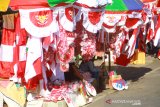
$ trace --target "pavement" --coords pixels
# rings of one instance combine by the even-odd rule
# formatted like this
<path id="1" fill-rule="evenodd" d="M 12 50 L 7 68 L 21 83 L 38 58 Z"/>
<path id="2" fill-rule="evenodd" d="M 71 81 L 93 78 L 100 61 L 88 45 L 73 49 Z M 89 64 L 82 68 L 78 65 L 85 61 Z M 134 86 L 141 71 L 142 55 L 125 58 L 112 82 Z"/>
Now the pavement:
<path id="1" fill-rule="evenodd" d="M 130 107 L 134 106 L 147 107 L 160 107 L 160 60 L 150 56 L 146 56 L 146 63 L 144 64 L 136 64 L 138 65 L 133 64 L 129 64 L 127 67 L 121 66 L 114 65 L 112 62 L 112 66 L 111 69 L 117 71 L 117 74 L 120 74 L 124 80 L 125 79 L 127 82 L 129 87 L 127 90 L 119 91 L 111 89 L 107 89 L 100 93 L 95 97 L 93 98 L 93 102 L 84 106 L 85 107 L 108 107 L 106 106 L 115 107 Z M 101 63 L 96 61 L 97 65 Z"/>

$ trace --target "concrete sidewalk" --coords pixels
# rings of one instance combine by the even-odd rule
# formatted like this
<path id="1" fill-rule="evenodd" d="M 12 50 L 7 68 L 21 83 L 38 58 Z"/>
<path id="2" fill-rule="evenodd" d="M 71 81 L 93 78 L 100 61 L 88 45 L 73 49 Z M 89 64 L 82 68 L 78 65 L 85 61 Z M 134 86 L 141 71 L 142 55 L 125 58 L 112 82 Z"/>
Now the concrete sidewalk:
<path id="1" fill-rule="evenodd" d="M 147 88 L 152 88 L 152 91 L 154 86 L 156 87 L 159 82 L 157 82 L 158 78 L 160 80 L 156 75 L 155 80 L 153 79 L 149 79 L 153 76 L 151 75 L 155 75 L 154 72 L 156 73 L 160 71 L 160 60 L 156 59 L 155 58 L 150 56 L 146 56 L 146 64 L 141 65 L 129 64 L 129 65 L 125 67 L 124 66 L 120 66 L 114 65 L 112 62 L 112 70 L 116 70 L 118 75 L 119 73 L 122 77 L 122 78 L 126 80 L 129 85 L 129 89 L 127 90 L 122 91 L 118 91 L 110 89 L 107 89 L 102 92 L 95 97 L 94 98 L 93 102 L 84 106 L 85 107 L 105 107 L 107 106 L 106 101 L 110 103 L 111 101 L 111 99 L 109 98 L 110 100 L 106 100 L 107 96 L 109 96 L 113 98 L 118 97 L 126 99 L 128 99 L 127 96 L 131 96 L 136 97 L 136 95 L 140 88 L 143 86 L 143 90 L 142 90 L 141 94 L 148 95 L 144 93 L 153 94 L 155 93 L 150 93 L 145 91 L 149 89 Z M 129 103 L 124 105 L 122 103 L 121 106 L 112 104 L 113 107 L 130 107 Z M 150 87 L 148 87 L 148 82 L 153 85 Z M 158 87 L 158 88 L 154 90 L 157 90 L 157 92 L 160 88 L 160 83 Z M 144 99 L 144 102 L 148 102 L 147 100 L 145 101 Z M 150 97 L 148 96 L 142 96 L 145 97 Z M 150 107 L 145 104 L 145 106 Z M 116 95 L 114 94 L 115 92 L 116 94 Z M 149 95 L 152 96 L 154 95 Z M 159 106 L 154 106 L 157 107 Z M 98 63 L 97 61 L 96 63 Z M 123 96 L 122 94 L 123 92 Z M 140 97 L 139 95 L 138 97 Z M 109 106 L 111 106 L 110 104 Z M 153 105 L 152 107 L 154 107 Z M 149 80 L 151 81 L 148 81 Z M 122 96 L 124 97 L 121 97 Z M 160 96 L 159 97 L 160 99 Z M 154 101 L 154 98 L 153 99 Z"/>

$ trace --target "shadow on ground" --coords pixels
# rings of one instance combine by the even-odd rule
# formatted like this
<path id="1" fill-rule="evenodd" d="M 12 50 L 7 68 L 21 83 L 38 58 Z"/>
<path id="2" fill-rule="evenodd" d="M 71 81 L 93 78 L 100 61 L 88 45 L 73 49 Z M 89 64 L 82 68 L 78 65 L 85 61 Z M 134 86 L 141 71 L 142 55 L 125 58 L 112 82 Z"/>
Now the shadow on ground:
<path id="1" fill-rule="evenodd" d="M 117 74 L 121 75 L 124 80 L 131 80 L 133 82 L 137 81 L 139 78 L 143 76 L 147 73 L 153 70 L 151 68 L 141 67 L 129 67 L 117 66 L 119 67 L 115 66 L 112 66 L 112 69 L 115 70 L 116 70 Z"/>

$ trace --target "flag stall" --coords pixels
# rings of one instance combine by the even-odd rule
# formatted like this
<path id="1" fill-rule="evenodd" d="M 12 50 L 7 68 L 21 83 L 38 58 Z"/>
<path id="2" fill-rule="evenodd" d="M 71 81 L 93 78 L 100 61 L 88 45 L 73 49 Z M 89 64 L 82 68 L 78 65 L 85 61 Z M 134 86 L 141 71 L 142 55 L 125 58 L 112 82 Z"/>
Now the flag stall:
<path id="1" fill-rule="evenodd" d="M 0 65 L 1 63 L 0 71 L 1 69 L 0 77 L 7 79 L 16 83 L 25 85 L 27 91 L 31 90 L 35 90 L 40 83 L 40 90 L 39 95 L 49 101 L 54 101 L 56 102 L 64 98 L 68 106 L 80 106 L 87 103 L 89 99 L 88 94 L 85 93 L 84 86 L 81 82 L 76 82 L 75 90 L 81 87 L 82 91 L 81 99 L 84 98 L 84 103 L 81 104 L 77 102 L 72 103 L 67 99 L 73 100 L 68 96 L 71 89 L 70 89 L 74 84 L 67 85 L 71 87 L 69 89 L 65 86 L 68 84 L 64 84 L 64 72 L 67 72 L 69 68 L 69 62 L 73 59 L 74 55 L 74 48 L 73 41 L 77 35 L 73 32 L 77 26 L 76 27 L 76 23 L 80 23 L 83 27 L 80 31 L 86 32 L 91 35 L 95 34 L 100 28 L 102 23 L 101 18 L 103 11 L 102 7 L 109 2 L 105 0 L 97 1 L 95 0 L 93 4 L 90 4 L 91 1 L 88 2 L 81 0 L 76 1 L 72 0 L 65 0 L 61 1 L 55 0 L 50 0 L 28 1 L 22 2 L 19 0 L 11 0 L 9 6 L 11 9 L 19 12 L 3 15 L 3 24 L 2 41 L 0 49 Z M 53 86 L 49 84 L 48 78 L 52 79 L 51 81 L 57 82 L 62 85 L 61 89 L 57 92 L 56 90 L 52 90 L 50 93 L 48 89 Z M 90 96 L 95 96 L 96 92 L 92 86 L 85 81 L 87 88 L 92 95 Z M 32 93 L 27 98 L 28 101 L 33 100 Z M 61 98 L 57 97 L 54 91 L 60 94 Z M 94 18 L 95 14 L 99 14 L 98 16 Z M 95 18 L 98 21 L 94 21 Z M 58 81 L 61 79 L 63 81 Z"/>
<path id="2" fill-rule="evenodd" d="M 81 54 L 87 58 L 92 58 L 96 53 L 95 45 L 96 43 L 96 39 L 102 40 L 104 43 L 104 49 L 108 48 L 109 56 L 110 58 L 110 48 L 114 51 L 114 56 L 111 56 L 117 64 L 126 66 L 130 61 L 131 56 L 133 55 L 136 44 L 137 38 L 139 34 L 141 25 L 148 22 L 148 17 L 152 16 L 148 11 L 148 7 L 142 12 L 143 3 L 138 0 L 87 0 L 46 0 L 30 1 L 26 0 L 22 3 L 21 0 L 13 0 L 9 1 L 5 1 L 6 5 L 9 5 L 9 9 L 12 9 L 14 14 L 7 14 L 2 17 L 3 22 L 2 37 L 0 49 L 0 78 L 6 78 L 15 82 L 16 83 L 23 83 L 28 90 L 35 90 L 40 83 L 40 88 L 39 97 L 45 97 L 47 101 L 52 101 L 56 102 L 60 100 L 64 99 L 69 107 L 80 106 L 89 103 L 90 97 L 87 96 L 96 96 L 96 93 L 93 87 L 86 82 L 85 88 L 83 83 L 79 82 L 73 83 L 67 86 L 74 87 L 74 90 L 81 89 L 81 93 L 80 97 L 69 98 L 70 94 L 76 95 L 74 93 L 70 93 L 71 90 L 67 90 L 68 88 L 64 82 L 64 72 L 67 72 L 69 69 L 69 63 L 73 60 L 75 55 Z M 53 88 L 49 81 L 53 81 L 57 84 L 61 84 L 62 87 L 55 87 L 51 92 L 48 90 Z M 158 35 L 159 29 L 159 25 L 158 23 L 155 30 L 155 34 Z M 29 94 L 27 101 L 33 100 L 33 95 Z M 122 60 L 126 59 L 126 64 L 122 63 Z M 83 103 L 78 103 L 78 100 L 82 100 L 83 98 Z M 76 101 L 72 102 L 74 98 L 78 98 Z M 6 8 L 2 10 L 0 7 L 0 11 L 5 11 Z M 142 15 L 144 19 L 139 19 Z M 150 38 L 159 38 L 159 36 L 154 36 L 156 37 Z M 157 44 L 157 41 L 154 41 L 155 45 Z M 88 90 L 87 94 L 84 88 Z M 102 35 L 97 37 L 97 34 Z M 114 37 L 111 40 L 111 35 Z M 131 28 L 133 31 L 129 32 Z M 109 62 L 109 66 L 111 66 L 110 61 Z M 78 50 L 75 49 L 79 46 Z M 151 23 L 154 23 L 152 19 Z M 52 80 L 48 80 L 49 77 Z M 58 81 L 61 79 L 63 81 Z M 55 90 L 57 88 L 60 90 Z M 148 15 L 146 18 L 146 14 Z M 110 71 L 110 67 L 108 71 Z"/>

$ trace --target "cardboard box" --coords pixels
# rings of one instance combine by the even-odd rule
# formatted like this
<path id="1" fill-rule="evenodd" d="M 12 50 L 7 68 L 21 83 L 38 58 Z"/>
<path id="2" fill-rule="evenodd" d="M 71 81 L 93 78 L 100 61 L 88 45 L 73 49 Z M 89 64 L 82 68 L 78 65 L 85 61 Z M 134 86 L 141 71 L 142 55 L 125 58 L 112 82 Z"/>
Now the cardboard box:
<path id="1" fill-rule="evenodd" d="M 109 79 L 109 88 L 112 89 L 113 89 L 112 82 L 115 80 L 121 80 L 122 79 L 121 75 L 112 75 L 114 76 L 110 76 Z"/>
<path id="2" fill-rule="evenodd" d="M 132 58 L 135 58 L 132 60 L 135 60 L 131 63 L 136 64 L 145 64 L 145 53 L 138 50 L 135 50 L 135 54 L 133 55 L 136 55 Z"/>

